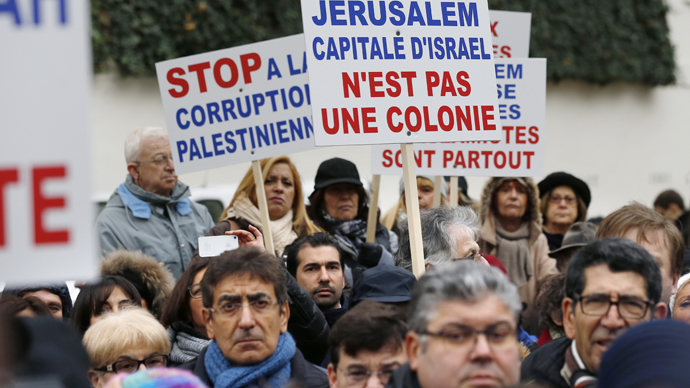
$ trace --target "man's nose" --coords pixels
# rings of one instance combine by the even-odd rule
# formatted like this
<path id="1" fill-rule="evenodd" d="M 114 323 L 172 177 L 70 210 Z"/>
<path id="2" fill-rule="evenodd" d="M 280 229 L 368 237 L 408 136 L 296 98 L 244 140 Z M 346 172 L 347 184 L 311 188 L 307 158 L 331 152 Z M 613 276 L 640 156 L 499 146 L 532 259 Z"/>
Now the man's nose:
<path id="1" fill-rule="evenodd" d="M 470 355 L 471 359 L 475 360 L 478 359 L 486 359 L 491 357 L 492 350 L 488 340 L 485 334 L 476 334 L 475 341 L 472 351 Z"/>
<path id="2" fill-rule="evenodd" d="M 373 372 L 369 377 L 367 380 L 365 387 L 368 388 L 383 388 L 384 386 L 379 378 L 377 373 Z"/>
<path id="3" fill-rule="evenodd" d="M 602 317 L 601 324 L 610 330 L 614 330 L 622 328 L 626 326 L 626 322 L 624 318 L 620 315 L 619 308 L 618 304 L 611 304 L 606 314 Z"/>
<path id="4" fill-rule="evenodd" d="M 328 275 L 328 273 L 325 266 L 324 266 L 320 268 L 319 275 L 319 279 L 320 283 L 326 283 L 330 282 L 330 278 Z"/>
<path id="5" fill-rule="evenodd" d="M 239 328 L 248 329 L 254 327 L 255 323 L 253 314 L 251 309 L 249 305 L 242 304 L 240 314 Z"/>

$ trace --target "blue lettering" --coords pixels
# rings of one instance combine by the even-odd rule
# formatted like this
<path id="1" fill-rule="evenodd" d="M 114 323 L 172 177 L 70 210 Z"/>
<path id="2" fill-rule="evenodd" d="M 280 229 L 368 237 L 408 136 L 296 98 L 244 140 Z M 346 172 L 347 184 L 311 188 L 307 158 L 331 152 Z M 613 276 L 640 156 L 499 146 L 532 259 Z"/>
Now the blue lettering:
<path id="1" fill-rule="evenodd" d="M 177 147 L 179 159 L 180 163 L 183 163 L 183 154 L 187 153 L 188 149 L 187 145 L 185 141 L 177 141 Z"/>
<path id="2" fill-rule="evenodd" d="M 209 124 L 213 124 L 214 122 L 214 117 L 217 121 L 218 122 L 222 122 L 222 120 L 219 114 L 220 107 L 217 103 L 213 102 L 214 103 L 208 103 L 207 106 L 208 113 L 209 119 Z"/>
<path id="3" fill-rule="evenodd" d="M 279 70 L 274 58 L 269 58 L 268 65 L 268 78 L 266 79 L 270 80 L 274 77 L 272 76 L 277 76 L 278 78 L 282 78 L 282 76 Z M 289 54 L 288 57 L 289 59 Z"/>
<path id="4" fill-rule="evenodd" d="M 344 37 L 340 37 L 339 39 L 340 53 L 340 57 L 345 60 L 345 56 L 344 53 L 350 50 L 350 41 L 348 38 Z"/>
<path id="5" fill-rule="evenodd" d="M 413 59 L 418 59 L 422 58 L 423 54 L 423 48 L 422 41 L 417 37 L 411 37 L 412 49 Z"/>
<path id="6" fill-rule="evenodd" d="M 491 55 L 490 54 L 485 52 L 484 49 L 484 43 L 483 38 L 480 38 L 481 57 L 483 60 L 487 60 L 491 59 Z"/>
<path id="7" fill-rule="evenodd" d="M 298 108 L 302 106 L 304 102 L 304 97 L 301 89 L 297 86 L 292 86 L 289 91 L 289 95 L 290 103 L 291 103 L 293 107 Z M 299 99 L 297 103 L 293 97 L 293 96 L 296 91 L 298 93 Z"/>
<path id="8" fill-rule="evenodd" d="M 445 38 L 445 47 L 447 59 L 450 59 L 452 54 L 453 59 L 459 59 L 457 54 L 455 50 L 456 46 L 456 41 L 452 38 L 447 38 L 449 37 Z"/>
<path id="9" fill-rule="evenodd" d="M 235 131 L 236 134 L 240 135 L 242 146 L 242 150 L 246 150 L 246 146 L 244 136 L 247 132 L 247 130 L 246 128 L 242 128 Z"/>
<path id="10" fill-rule="evenodd" d="M 372 44 L 371 49 L 370 58 L 373 59 L 376 57 L 380 58 L 378 59 L 383 59 L 383 57 L 380 46 L 379 45 L 378 40 L 376 37 L 372 37 Z"/>
<path id="11" fill-rule="evenodd" d="M 304 130 L 307 138 L 310 138 L 310 132 L 313 136 L 313 127 L 309 118 L 305 116 L 304 118 L 303 116 L 304 127 L 305 129 Z"/>
<path id="12" fill-rule="evenodd" d="M 310 102 L 310 93 L 309 84 L 305 84 L 304 86 L 305 90 L 305 94 L 307 101 L 307 105 L 311 105 Z"/>
<path id="13" fill-rule="evenodd" d="M 470 56 L 471 59 L 481 59 L 479 54 L 476 54 L 476 51 L 479 49 L 478 44 L 478 38 L 469 38 Z"/>
<path id="14" fill-rule="evenodd" d="M 372 24 L 376 26 L 381 26 L 385 24 L 386 14 L 385 1 L 379 1 L 380 13 L 380 17 L 376 18 L 373 1 L 368 1 L 369 19 Z"/>
<path id="15" fill-rule="evenodd" d="M 8 13 L 12 15 L 14 17 L 14 21 L 17 26 L 21 25 L 21 20 L 16 2 L 16 0 L 9 0 L 5 3 L 0 5 L 0 14 L 4 13 Z"/>
<path id="16" fill-rule="evenodd" d="M 393 37 L 395 52 L 395 59 L 404 59 L 406 58 L 405 54 L 402 51 L 404 50 L 404 46 L 403 41 L 404 43 L 403 37 Z"/>
<path id="17" fill-rule="evenodd" d="M 355 18 L 359 19 L 360 23 L 364 26 L 368 25 L 364 16 L 365 8 L 363 1 L 348 1 L 350 20 L 350 25 L 356 25 L 356 20 Z"/>
<path id="18" fill-rule="evenodd" d="M 516 79 L 514 78 L 522 79 L 522 65 L 518 64 L 515 68 L 513 64 L 508 64 L 508 78 L 511 78 Z"/>
<path id="19" fill-rule="evenodd" d="M 314 55 L 317 60 L 323 60 L 325 55 L 326 54 L 322 51 L 318 52 L 316 47 L 317 43 L 323 45 L 324 43 L 321 37 L 315 37 L 313 41 L 313 51 Z"/>
<path id="20" fill-rule="evenodd" d="M 450 18 L 455 16 L 455 10 L 453 9 L 449 9 L 449 8 L 454 6 L 454 3 L 450 2 L 441 2 L 442 14 L 443 22 L 443 26 L 457 26 L 457 22 L 454 20 L 450 20 Z"/>
<path id="21" fill-rule="evenodd" d="M 182 108 L 177 111 L 176 116 L 178 127 L 183 130 L 187 129 L 190 125 L 189 120 L 188 120 L 184 123 L 182 123 L 181 119 L 181 115 L 184 114 L 188 114 L 187 110 L 183 108 Z"/>
<path id="22" fill-rule="evenodd" d="M 40 25 L 40 11 L 39 0 L 33 0 L 34 20 L 35 25 Z M 60 6 L 59 5 L 60 11 L 60 23 L 64 25 L 66 24 L 66 7 L 65 0 L 59 0 Z"/>
<path id="23" fill-rule="evenodd" d="M 504 69 L 505 65 L 496 63 L 495 66 L 496 79 L 501 79 L 505 78 L 504 73 Z"/>
<path id="24" fill-rule="evenodd" d="M 268 128 L 266 124 L 264 124 L 263 127 L 263 131 L 262 131 L 260 126 L 255 126 L 255 131 L 256 131 L 258 147 L 262 147 L 262 138 L 266 145 L 270 145 L 269 138 Z"/>
<path id="25" fill-rule="evenodd" d="M 340 0 L 330 0 L 329 3 L 330 7 L 331 19 L 331 25 L 335 26 L 336 25 L 347 25 L 347 21 L 344 19 L 338 19 L 338 16 L 345 15 L 345 10 L 336 8 L 340 6 L 344 8 L 344 1 Z"/>
<path id="26" fill-rule="evenodd" d="M 202 126 L 204 125 L 206 120 L 206 116 L 204 111 L 202 107 L 197 105 L 192 108 L 191 115 L 192 121 L 197 127 Z M 196 117 L 197 117 L 196 113 L 200 113 L 199 114 L 201 118 L 197 121 Z"/>
<path id="27" fill-rule="evenodd" d="M 435 37 L 434 40 L 434 46 L 436 50 L 435 55 L 436 59 L 443 59 L 445 55 L 444 52 L 444 42 L 442 38 L 440 37 Z"/>
<path id="28" fill-rule="evenodd" d="M 272 91 L 267 91 L 266 94 L 271 100 L 272 108 L 273 112 L 277 111 L 276 100 L 275 102 L 275 97 L 278 93 L 278 91 L 276 90 L 270 90 Z"/>
<path id="29" fill-rule="evenodd" d="M 253 104 L 255 109 L 255 113 L 256 115 L 260 115 L 259 111 L 259 107 L 264 105 L 265 103 L 265 99 L 263 95 L 264 94 L 258 93 L 252 95 Z"/>
<path id="30" fill-rule="evenodd" d="M 205 145 L 204 137 L 202 135 L 200 138 L 200 141 L 202 149 L 203 156 L 204 158 L 213 157 L 213 153 L 211 152 L 207 152 Z"/>
<path id="31" fill-rule="evenodd" d="M 516 98 L 515 93 L 516 84 L 507 84 L 505 86 L 504 84 L 505 95 L 505 99 L 514 99 Z"/>
<path id="32" fill-rule="evenodd" d="M 320 19 L 315 16 L 312 17 L 312 20 L 316 26 L 323 26 L 326 22 L 327 21 L 325 1 L 321 0 L 320 2 L 319 0 L 321 18 Z"/>
<path id="33" fill-rule="evenodd" d="M 476 3 L 472 2 L 469 5 L 469 11 L 466 6 L 464 2 L 458 2 L 460 21 L 460 26 L 465 26 L 466 21 L 468 26 L 474 26 L 479 26 L 478 21 L 478 15 L 477 10 Z"/>
<path id="34" fill-rule="evenodd" d="M 333 56 L 336 60 L 340 60 L 338 53 L 336 45 L 334 39 L 330 36 L 328 40 L 328 44 L 327 59 L 330 60 Z"/>
<path id="35" fill-rule="evenodd" d="M 234 153 L 237 147 L 235 141 L 231 138 L 234 136 L 232 132 L 233 131 L 227 131 L 225 134 L 225 141 L 226 143 L 232 145 L 232 149 L 230 146 L 226 146 L 226 151 L 229 153 Z"/>
<path id="36" fill-rule="evenodd" d="M 434 20 L 433 17 L 432 13 L 431 4 L 430 2 L 425 2 L 427 21 L 428 25 L 431 26 L 440 26 L 441 24 L 440 20 Z"/>
<path id="37" fill-rule="evenodd" d="M 284 143 L 288 142 L 291 140 L 287 137 L 283 136 L 287 134 L 287 128 L 285 128 L 286 124 L 287 124 L 286 121 L 280 121 L 276 123 L 277 125 L 278 133 L 278 137 L 281 144 Z"/>
<path id="38" fill-rule="evenodd" d="M 304 139 L 303 138 L 302 125 L 300 121 L 296 119 L 296 126 L 294 121 L 290 119 L 289 121 L 290 127 L 290 131 L 292 139 L 292 141 L 296 141 L 296 135 L 295 137 L 296 133 L 300 140 Z"/>
<path id="39" fill-rule="evenodd" d="M 202 157 L 197 144 L 196 143 L 195 139 L 191 138 L 193 139 L 190 139 L 190 161 L 193 161 L 195 156 L 199 159 L 202 159 Z"/>
<path id="40" fill-rule="evenodd" d="M 511 119 L 516 120 L 520 118 L 521 116 L 520 110 L 520 106 L 518 105 L 511 105 L 510 107 L 510 111 L 512 114 L 508 117 Z"/>
<path id="41" fill-rule="evenodd" d="M 230 114 L 231 115 L 233 119 L 237 119 L 237 117 L 233 110 L 234 108 L 234 104 L 233 100 L 229 99 L 228 100 L 224 100 L 221 102 L 223 110 L 225 121 L 229 121 L 228 114 Z"/>
<path id="42" fill-rule="evenodd" d="M 416 1 L 412 1 L 410 4 L 410 8 L 408 21 L 407 24 L 408 26 L 412 26 L 414 22 L 418 22 L 421 26 L 426 26 L 426 24 L 420 10 L 419 6 Z"/>
<path id="43" fill-rule="evenodd" d="M 389 11 L 392 15 L 397 16 L 397 20 L 392 17 L 389 18 L 390 22 L 395 26 L 400 26 L 404 25 L 405 21 L 405 15 L 403 11 L 402 12 L 403 4 L 399 1 L 393 1 L 389 3 Z"/>
<path id="44" fill-rule="evenodd" d="M 287 56 L 290 74 L 291 76 L 296 75 L 298 75 L 302 73 L 298 67 L 298 69 L 294 69 L 293 66 L 292 59 L 290 54 L 287 55 L 289 56 Z"/>
<path id="45" fill-rule="evenodd" d="M 393 53 L 389 53 L 387 49 L 387 44 L 386 37 L 383 37 L 383 49 L 384 59 L 394 59 L 394 57 Z"/>
<path id="46" fill-rule="evenodd" d="M 464 38 L 460 37 L 458 43 L 459 43 L 458 56 L 461 60 L 463 58 L 467 59 L 470 59 L 469 53 Z"/>
<path id="47" fill-rule="evenodd" d="M 240 97 L 237 97 L 237 106 L 239 115 L 244 118 L 249 117 L 251 113 L 250 97 L 249 96 L 245 96 L 247 109 L 244 113 L 241 106 L 241 101 Z"/>
<path id="48" fill-rule="evenodd" d="M 220 133 L 216 133 L 211 136 L 212 138 L 213 147 L 215 155 L 216 156 L 222 155 L 226 152 L 221 148 L 223 143 L 222 142 L 222 138 L 221 140 L 222 134 Z"/>

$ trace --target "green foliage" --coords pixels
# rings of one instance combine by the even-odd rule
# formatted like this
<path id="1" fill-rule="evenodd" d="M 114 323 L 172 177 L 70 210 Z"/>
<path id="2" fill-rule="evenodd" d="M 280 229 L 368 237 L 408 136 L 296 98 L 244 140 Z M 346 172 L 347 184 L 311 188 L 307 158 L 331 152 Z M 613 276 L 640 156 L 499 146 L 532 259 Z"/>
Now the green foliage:
<path id="1" fill-rule="evenodd" d="M 154 75 L 156 62 L 294 34 L 302 32 L 300 5 L 298 0 L 166 0 L 92 0 L 93 46 L 95 71 L 117 71 L 123 75 Z M 489 0 L 490 9 L 532 12 L 532 30 L 529 56 L 548 58 L 548 80 L 574 79 L 601 84 L 618 81 L 656 85 L 675 83 L 673 49 L 669 41 L 666 20 L 667 9 L 662 0 Z"/>

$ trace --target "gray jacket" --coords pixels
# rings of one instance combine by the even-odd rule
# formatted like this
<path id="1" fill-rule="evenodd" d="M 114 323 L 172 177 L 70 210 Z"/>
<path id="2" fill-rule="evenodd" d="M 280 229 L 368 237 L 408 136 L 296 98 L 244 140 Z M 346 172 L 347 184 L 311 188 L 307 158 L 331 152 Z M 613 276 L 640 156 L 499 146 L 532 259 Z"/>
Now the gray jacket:
<path id="1" fill-rule="evenodd" d="M 96 224 L 101 252 L 106 253 L 122 248 L 141 251 L 163 263 L 177 280 L 189 263 L 198 245 L 198 237 L 204 236 L 214 225 L 212 218 L 206 207 L 191 201 L 189 187 L 178 181 L 170 197 L 164 197 L 144 190 L 135 184 L 131 176 L 127 175 L 126 181 L 117 188 L 96 220 Z"/>

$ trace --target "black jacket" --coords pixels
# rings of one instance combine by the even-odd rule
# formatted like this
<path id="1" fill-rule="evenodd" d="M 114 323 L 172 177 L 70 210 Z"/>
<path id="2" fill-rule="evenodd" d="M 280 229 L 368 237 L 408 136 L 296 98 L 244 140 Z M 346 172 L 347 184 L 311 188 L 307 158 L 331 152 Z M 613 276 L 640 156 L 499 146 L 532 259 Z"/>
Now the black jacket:
<path id="1" fill-rule="evenodd" d="M 416 373 L 410 369 L 409 363 L 406 363 L 398 368 L 393 374 L 390 379 L 385 388 L 421 388 Z"/>
<path id="2" fill-rule="evenodd" d="M 343 294 L 341 298 L 340 307 L 324 311 L 323 313 L 328 324 L 331 329 L 339 319 L 345 314 L 349 311 L 349 303 L 350 305 L 349 297 Z"/>
<path id="3" fill-rule="evenodd" d="M 548 388 L 569 388 L 568 382 L 562 377 L 560 373 L 565 363 L 565 355 L 566 351 L 571 345 L 572 341 L 566 337 L 550 341 L 534 351 L 522 362 L 521 371 L 521 381 L 524 383 L 535 382 Z"/>
<path id="4" fill-rule="evenodd" d="M 288 330 L 293 337 L 299 350 L 301 350 L 305 359 L 314 364 L 320 364 L 325 358 L 329 348 L 328 337 L 330 329 L 324 315 L 316 305 L 310 295 L 303 289 L 298 284 L 286 269 L 285 273 L 287 281 L 287 285 L 290 313 L 290 317 L 288 323 Z M 211 236 L 224 235 L 226 231 L 232 230 L 229 222 L 225 221 L 220 221 L 207 235 Z M 197 250 L 195 256 L 199 255 Z"/>
<path id="5" fill-rule="evenodd" d="M 298 348 L 295 354 L 290 361 L 291 371 L 291 378 L 300 388 L 328 388 L 329 386 L 327 374 L 321 369 L 306 360 Z M 207 349 L 208 348 L 204 348 L 197 358 L 177 367 L 180 369 L 190 371 L 200 379 L 205 384 L 210 388 L 214 388 L 214 385 L 207 373 L 205 366 L 204 359 Z"/>

